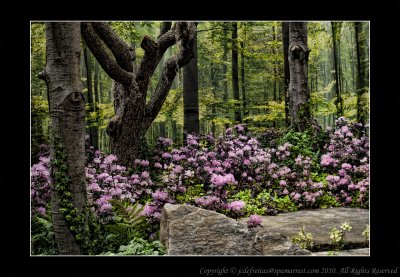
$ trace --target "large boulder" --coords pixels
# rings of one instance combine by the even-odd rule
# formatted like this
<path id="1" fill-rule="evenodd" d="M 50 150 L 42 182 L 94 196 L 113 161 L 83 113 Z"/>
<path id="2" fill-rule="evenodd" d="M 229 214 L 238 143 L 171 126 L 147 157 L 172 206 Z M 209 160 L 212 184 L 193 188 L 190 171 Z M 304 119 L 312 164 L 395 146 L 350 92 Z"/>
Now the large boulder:
<path id="1" fill-rule="evenodd" d="M 287 237 L 276 232 L 270 232 L 263 228 L 249 229 L 246 224 L 235 220 L 219 213 L 187 205 L 177 205 L 165 204 L 162 213 L 160 231 L 160 240 L 166 246 L 168 255 L 310 255 L 310 252 L 302 249 L 292 243 Z"/>
<path id="2" fill-rule="evenodd" d="M 298 234 L 303 225 L 305 228 L 305 232 L 313 234 L 313 240 L 316 245 L 328 245 L 332 244 L 330 237 L 330 233 L 334 225 L 338 229 L 341 224 L 345 222 L 349 223 L 352 228 L 353 229 L 345 234 L 345 242 L 353 244 L 360 244 L 365 243 L 365 238 L 362 234 L 369 222 L 369 210 L 367 209 L 340 207 L 333 208 L 305 210 L 291 213 L 279 214 L 276 216 L 262 216 L 262 226 L 271 233 L 278 232 L 290 238 L 294 235 Z M 248 218 L 243 218 L 241 222 L 247 222 Z"/>

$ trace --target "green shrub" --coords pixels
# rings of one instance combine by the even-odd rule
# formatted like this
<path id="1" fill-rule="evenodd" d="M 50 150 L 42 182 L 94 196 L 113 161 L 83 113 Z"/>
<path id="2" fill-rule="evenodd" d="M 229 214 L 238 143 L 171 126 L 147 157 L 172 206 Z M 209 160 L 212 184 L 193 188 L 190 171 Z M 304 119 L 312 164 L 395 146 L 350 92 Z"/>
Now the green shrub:
<path id="1" fill-rule="evenodd" d="M 126 245 L 121 245 L 118 250 L 117 253 L 109 252 L 103 253 L 99 255 L 165 255 L 166 251 L 165 247 L 162 245 L 160 241 L 157 241 L 149 242 L 141 238 L 134 238 Z"/>

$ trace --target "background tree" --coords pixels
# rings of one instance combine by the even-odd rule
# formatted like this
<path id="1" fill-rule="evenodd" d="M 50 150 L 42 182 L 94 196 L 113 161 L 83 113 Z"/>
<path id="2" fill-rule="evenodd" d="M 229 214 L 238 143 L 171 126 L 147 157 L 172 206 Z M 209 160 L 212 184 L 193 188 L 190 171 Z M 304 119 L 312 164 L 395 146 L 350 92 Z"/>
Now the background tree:
<path id="1" fill-rule="evenodd" d="M 288 95 L 288 91 L 290 79 L 289 61 L 288 58 L 289 36 L 289 22 L 282 22 L 282 39 L 283 45 L 284 67 L 284 84 L 285 106 L 285 120 L 286 126 L 290 126 L 289 106 Z"/>
<path id="2" fill-rule="evenodd" d="M 190 62 L 183 67 L 183 89 L 184 111 L 184 124 L 183 131 L 185 137 L 188 134 L 195 133 L 200 134 L 199 119 L 199 104 L 198 81 L 198 71 L 197 48 L 197 35 L 195 34 L 194 42 L 193 47 L 193 51 L 194 55 Z"/>
<path id="3" fill-rule="evenodd" d="M 343 115 L 343 100 L 341 96 L 341 81 L 340 58 L 340 39 L 342 26 L 342 22 L 331 22 L 332 35 L 333 47 L 333 53 L 334 59 L 333 57 L 334 69 L 335 83 L 336 101 L 337 117 L 339 117 Z"/>
<path id="4" fill-rule="evenodd" d="M 291 118 L 291 126 L 297 131 L 303 132 L 306 129 L 310 122 L 311 117 L 310 110 L 310 95 L 308 87 L 308 58 L 309 52 L 307 44 L 307 22 L 289 22 L 289 46 L 288 50 L 289 56 L 290 84 L 289 82 L 289 106 Z"/>
<path id="5" fill-rule="evenodd" d="M 159 112 L 167 96 L 178 69 L 188 63 L 193 56 L 194 35 L 196 30 L 195 24 L 191 22 L 177 22 L 171 29 L 171 22 L 165 22 L 158 37 L 155 41 L 149 36 L 145 36 L 141 43 L 141 47 L 144 51 L 144 55 L 138 68 L 133 66 L 136 56 L 134 49 L 125 43 L 108 24 L 97 22 L 91 23 L 81 23 L 82 35 L 86 43 L 104 70 L 116 83 L 114 92 L 121 99 L 116 108 L 116 114 L 108 126 L 108 133 L 111 139 L 112 147 L 120 162 L 126 165 L 132 165 L 139 152 L 139 143 L 142 139 Z M 146 97 L 150 79 L 166 50 L 179 41 L 180 52 L 165 61 L 162 75 L 151 97 L 150 101 L 146 103 Z M 107 46 L 114 56 L 115 60 L 110 57 L 103 43 Z"/>
<path id="6" fill-rule="evenodd" d="M 241 123 L 242 121 L 240 105 L 239 83 L 238 70 L 238 43 L 237 39 L 238 35 L 238 26 L 237 22 L 232 22 L 232 41 L 231 39 L 232 47 L 232 88 L 233 92 L 234 100 L 236 100 L 235 107 L 235 122 L 237 122 Z"/>
<path id="7" fill-rule="evenodd" d="M 80 23 L 64 22 L 53 23 L 49 22 L 46 26 L 46 67 L 39 77 L 46 82 L 49 98 L 49 110 L 51 122 L 52 142 L 51 146 L 52 178 L 51 202 L 53 227 L 60 254 L 83 254 L 83 249 L 81 243 L 83 238 L 81 233 L 81 240 L 72 230 L 73 224 L 78 224 L 82 231 L 87 230 L 86 209 L 85 162 L 85 151 L 84 147 L 85 137 L 85 104 L 80 76 L 80 57 L 81 53 L 80 40 Z"/>
<path id="8" fill-rule="evenodd" d="M 367 48 L 366 37 L 363 31 L 363 22 L 355 22 L 354 25 L 356 41 L 357 68 L 357 122 L 366 123 L 368 119 L 368 107 L 367 96 L 369 83 L 368 70 L 368 53 Z"/>

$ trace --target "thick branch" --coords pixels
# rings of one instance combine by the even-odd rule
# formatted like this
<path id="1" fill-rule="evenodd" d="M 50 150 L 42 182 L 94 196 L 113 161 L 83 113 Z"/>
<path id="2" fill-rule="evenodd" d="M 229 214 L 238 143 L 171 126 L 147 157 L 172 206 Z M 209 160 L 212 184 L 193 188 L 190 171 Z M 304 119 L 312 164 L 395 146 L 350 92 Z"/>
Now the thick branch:
<path id="1" fill-rule="evenodd" d="M 117 82 L 129 86 L 133 80 L 134 74 L 126 71 L 119 66 L 116 61 L 111 58 L 108 54 L 106 49 L 103 45 L 93 29 L 91 23 L 81 22 L 81 34 L 87 45 L 105 72 L 113 79 Z"/>
<path id="2" fill-rule="evenodd" d="M 93 22 L 92 25 L 95 31 L 98 35 L 105 43 L 112 52 L 118 64 L 124 69 L 129 72 L 133 72 L 133 62 L 135 58 L 135 53 L 133 48 L 128 46 L 115 32 L 111 27 L 111 26 L 106 23 L 102 22 Z"/>
<path id="3" fill-rule="evenodd" d="M 162 24 L 160 33 L 158 37 L 159 38 L 164 34 L 170 30 L 172 25 L 172 22 L 163 22 Z"/>
<path id="4" fill-rule="evenodd" d="M 150 100 L 146 107 L 146 119 L 144 123 L 146 128 L 152 122 L 159 112 L 168 94 L 170 88 L 178 70 L 188 63 L 194 56 L 193 49 L 196 31 L 196 26 L 193 22 L 185 23 L 187 22 L 177 23 L 176 29 L 177 31 L 176 35 L 179 40 L 180 52 L 173 56 L 168 59 L 165 63 L 162 74 L 161 78 L 159 80 L 157 87 Z"/>

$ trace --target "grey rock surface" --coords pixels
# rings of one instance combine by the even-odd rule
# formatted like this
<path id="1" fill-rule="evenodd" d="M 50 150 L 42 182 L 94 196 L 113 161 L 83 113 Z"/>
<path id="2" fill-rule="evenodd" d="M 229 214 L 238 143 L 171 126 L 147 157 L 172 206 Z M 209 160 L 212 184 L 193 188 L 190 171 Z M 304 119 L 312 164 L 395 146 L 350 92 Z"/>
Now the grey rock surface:
<path id="1" fill-rule="evenodd" d="M 191 206 L 165 204 L 162 213 L 160 231 L 160 241 L 167 247 L 167 255 L 309 255 L 312 253 L 302 249 L 295 245 L 285 236 L 276 232 L 271 232 L 263 228 L 248 228 L 246 223 L 237 221 L 222 214 L 215 212 Z"/>
<path id="2" fill-rule="evenodd" d="M 300 229 L 304 224 L 306 233 L 312 233 L 314 243 L 320 245 L 331 244 L 330 233 L 333 227 L 339 228 L 342 223 L 347 222 L 352 226 L 352 231 L 346 232 L 345 241 L 349 243 L 365 243 L 365 238 L 361 235 L 369 221 L 369 209 L 363 209 L 355 208 L 335 207 L 337 208 L 320 209 L 306 210 L 283 214 L 279 214 L 276 216 L 262 216 L 262 223 L 263 228 L 271 232 L 278 232 L 290 238 L 298 233 Z M 248 218 L 243 218 L 241 222 L 247 222 Z"/>
<path id="3" fill-rule="evenodd" d="M 335 251 L 333 252 L 333 256 L 369 256 L 369 248 L 362 248 L 358 249 L 344 250 L 339 251 Z M 322 252 L 314 252 L 313 251 L 312 256 L 331 256 L 332 254 L 332 252 L 326 251 Z"/>

